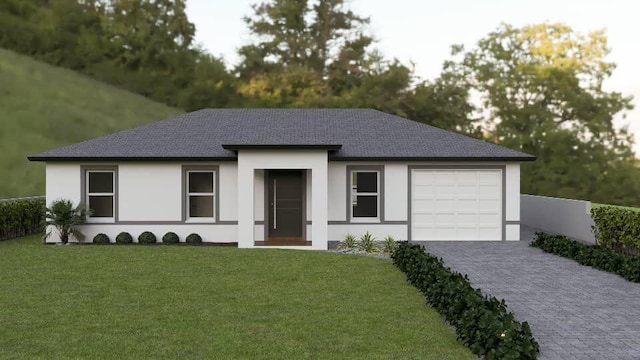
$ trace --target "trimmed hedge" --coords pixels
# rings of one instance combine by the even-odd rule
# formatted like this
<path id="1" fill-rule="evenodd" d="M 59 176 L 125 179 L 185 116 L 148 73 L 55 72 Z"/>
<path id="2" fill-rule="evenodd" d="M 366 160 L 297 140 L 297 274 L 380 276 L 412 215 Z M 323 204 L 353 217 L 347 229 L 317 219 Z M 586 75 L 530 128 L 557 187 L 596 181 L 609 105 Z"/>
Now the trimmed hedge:
<path id="1" fill-rule="evenodd" d="M 148 231 L 145 231 L 138 236 L 138 243 L 141 244 L 153 244 L 157 242 L 157 240 L 156 236 L 152 233 Z"/>
<path id="2" fill-rule="evenodd" d="M 107 245 L 111 243 L 109 238 L 106 234 L 102 233 L 98 233 L 93 239 L 93 244 Z"/>
<path id="3" fill-rule="evenodd" d="M 539 248 L 546 252 L 572 259 L 583 265 L 589 266 L 616 274 L 632 282 L 640 282 L 640 257 L 622 254 L 598 245 L 589 245 L 572 240 L 560 235 L 551 235 L 544 233 L 538 232 L 535 239 L 530 244 L 530 246 Z"/>
<path id="4" fill-rule="evenodd" d="M 179 237 L 176 233 L 172 232 L 168 232 L 163 236 L 162 241 L 162 243 L 169 244 L 175 244 L 179 243 Z"/>
<path id="5" fill-rule="evenodd" d="M 606 206 L 591 209 L 592 217 L 595 223 L 593 229 L 597 244 L 610 249 L 627 254 L 640 255 L 640 212 L 632 210 Z"/>
<path id="6" fill-rule="evenodd" d="M 189 244 L 200 244 L 202 243 L 202 239 L 201 236 L 195 233 L 194 233 L 187 235 L 185 242 Z"/>
<path id="7" fill-rule="evenodd" d="M 120 232 L 116 237 L 116 244 L 132 244 L 133 242 L 133 238 L 130 233 L 126 232 Z"/>
<path id="8" fill-rule="evenodd" d="M 0 240 L 4 240 L 33 234 L 42 233 L 44 230 L 45 208 L 46 206 L 44 198 L 37 198 L 33 199 L 26 199 L 11 201 L 0 202 Z"/>
<path id="9" fill-rule="evenodd" d="M 480 289 L 473 289 L 466 275 L 451 271 L 442 260 L 427 253 L 422 246 L 401 241 L 391 257 L 394 263 L 407 277 L 408 281 L 425 295 L 428 303 L 440 312 L 456 330 L 458 337 L 473 353 L 491 359 L 536 359 L 539 351 L 539 346 L 533 337 L 527 322 L 518 322 L 512 313 L 508 312 L 504 300 L 498 301 L 495 297 L 483 295 Z"/>

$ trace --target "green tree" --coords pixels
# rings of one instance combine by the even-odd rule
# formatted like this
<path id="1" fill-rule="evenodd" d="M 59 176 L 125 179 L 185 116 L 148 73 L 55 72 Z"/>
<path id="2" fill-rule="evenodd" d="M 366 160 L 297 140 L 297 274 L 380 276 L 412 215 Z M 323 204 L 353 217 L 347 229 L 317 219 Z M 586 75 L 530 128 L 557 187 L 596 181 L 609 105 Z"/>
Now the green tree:
<path id="1" fill-rule="evenodd" d="M 465 79 L 468 85 L 481 99 L 480 114 L 487 116 L 484 129 L 490 139 L 503 145 L 536 155 L 539 160 L 522 166 L 522 192 L 556 196 L 584 198 L 608 202 L 611 195 L 621 198 L 636 196 L 635 189 L 620 189 L 611 182 L 622 174 L 633 174 L 632 138 L 625 130 L 615 129 L 613 122 L 614 116 L 632 108 L 631 98 L 616 92 L 605 91 L 602 86 L 616 66 L 605 59 L 609 51 L 605 34 L 601 30 L 584 35 L 576 32 L 566 25 L 545 23 L 518 28 L 504 24 L 481 40 L 473 50 L 465 52 L 461 47 L 454 48 L 455 58 L 446 65 L 445 73 Z"/>

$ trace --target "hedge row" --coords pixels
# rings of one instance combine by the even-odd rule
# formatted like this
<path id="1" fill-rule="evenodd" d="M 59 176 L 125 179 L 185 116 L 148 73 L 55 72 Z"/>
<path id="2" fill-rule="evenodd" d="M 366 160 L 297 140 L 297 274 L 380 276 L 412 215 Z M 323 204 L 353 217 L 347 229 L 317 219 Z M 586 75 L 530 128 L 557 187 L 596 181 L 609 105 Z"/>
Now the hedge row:
<path id="1" fill-rule="evenodd" d="M 516 321 L 513 314 L 508 312 L 504 300 L 498 301 L 495 297 L 483 295 L 481 290 L 472 288 L 467 276 L 450 270 L 440 259 L 429 254 L 419 245 L 401 242 L 392 255 L 393 263 L 406 274 L 408 281 L 425 295 L 429 304 L 439 311 L 456 330 L 459 339 L 474 353 L 489 359 L 536 359 L 539 351 L 539 345 L 532 336 L 528 323 Z"/>
<path id="2" fill-rule="evenodd" d="M 592 217 L 595 223 L 593 229 L 597 243 L 602 246 L 620 252 L 633 255 L 640 255 L 640 212 L 631 210 L 606 206 L 591 209 Z"/>
<path id="3" fill-rule="evenodd" d="M 146 231 L 138 235 L 138 244 L 153 244 L 157 242 L 156 236 L 152 232 Z M 122 232 L 116 236 L 115 241 L 116 244 L 133 244 L 133 238 L 129 232 Z M 179 243 L 179 236 L 173 232 L 168 232 L 162 237 L 162 242 L 166 244 L 174 244 Z M 110 238 L 105 233 L 100 233 L 93 237 L 93 243 L 105 245 L 111 244 Z M 193 233 L 186 236 L 185 242 L 189 244 L 202 244 L 202 238 L 197 233 Z"/>
<path id="4" fill-rule="evenodd" d="M 589 245 L 572 240 L 560 235 L 551 235 L 544 233 L 536 233 L 536 238 L 530 244 L 530 246 L 539 248 L 544 251 L 575 260 L 581 264 L 617 274 L 630 281 L 635 282 L 640 282 L 640 257 L 622 254 L 598 245 Z"/>
<path id="5" fill-rule="evenodd" d="M 0 240 L 4 240 L 44 232 L 45 202 L 45 198 L 35 198 L 33 199 L 28 199 L 0 202 Z"/>

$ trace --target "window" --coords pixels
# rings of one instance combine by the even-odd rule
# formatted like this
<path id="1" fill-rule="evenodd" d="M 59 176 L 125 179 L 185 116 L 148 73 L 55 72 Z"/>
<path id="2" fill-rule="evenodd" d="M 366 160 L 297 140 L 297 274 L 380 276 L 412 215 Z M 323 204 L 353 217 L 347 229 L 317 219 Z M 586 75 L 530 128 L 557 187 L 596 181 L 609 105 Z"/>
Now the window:
<path id="1" fill-rule="evenodd" d="M 215 217 L 215 171 L 207 170 L 188 170 L 186 173 L 186 179 L 187 183 L 186 190 L 186 216 L 187 220 L 204 221 L 214 221 Z"/>
<path id="2" fill-rule="evenodd" d="M 116 183 L 115 178 L 115 170 L 88 170 L 85 172 L 86 202 L 87 206 L 90 211 L 87 220 L 90 222 L 115 222 L 115 189 Z"/>
<path id="3" fill-rule="evenodd" d="M 380 220 L 380 172 L 376 170 L 355 170 L 351 172 L 351 213 L 352 219 L 357 220 L 359 219 Z"/>

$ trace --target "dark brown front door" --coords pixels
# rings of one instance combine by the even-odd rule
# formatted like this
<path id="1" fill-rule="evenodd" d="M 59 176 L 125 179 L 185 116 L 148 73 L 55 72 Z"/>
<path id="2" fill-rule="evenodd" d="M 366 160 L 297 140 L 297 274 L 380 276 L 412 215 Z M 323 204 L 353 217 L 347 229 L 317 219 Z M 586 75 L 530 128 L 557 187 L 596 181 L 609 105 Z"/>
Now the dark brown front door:
<path id="1" fill-rule="evenodd" d="M 302 170 L 268 170 L 268 201 L 267 208 L 268 218 L 267 241 L 272 243 L 277 242 L 296 242 L 303 241 L 303 235 L 304 193 L 305 188 L 304 183 L 304 175 Z"/>

